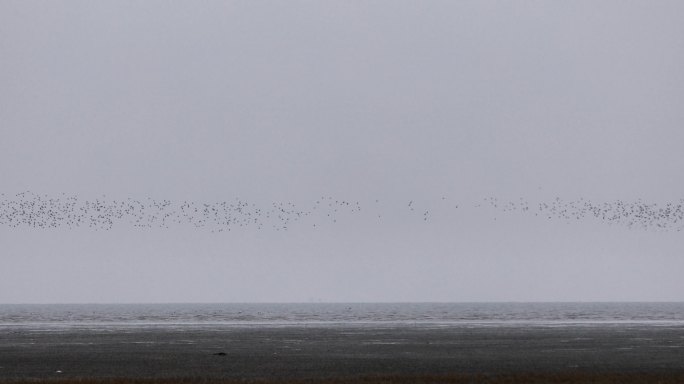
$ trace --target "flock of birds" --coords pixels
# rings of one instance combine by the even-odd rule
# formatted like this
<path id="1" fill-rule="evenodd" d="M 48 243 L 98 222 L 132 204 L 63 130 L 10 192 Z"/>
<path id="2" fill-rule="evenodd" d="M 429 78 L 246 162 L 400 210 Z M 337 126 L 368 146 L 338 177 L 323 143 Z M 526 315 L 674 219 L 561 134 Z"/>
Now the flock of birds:
<path id="1" fill-rule="evenodd" d="M 633 228 L 681 231 L 684 227 L 684 198 L 675 203 L 669 202 L 664 204 L 648 203 L 641 200 L 631 201 L 617 200 L 609 202 L 596 203 L 583 198 L 567 201 L 557 197 L 552 201 L 532 203 L 522 198 L 517 201 L 511 201 L 503 202 L 496 198 L 490 197 L 483 201 L 493 208 L 503 212 L 520 212 L 551 220 L 562 220 L 567 222 L 593 219 L 610 224 L 618 224 Z"/>
<path id="2" fill-rule="evenodd" d="M 97 230 L 107 230 L 123 225 L 144 228 L 166 228 L 183 225 L 219 232 L 242 228 L 266 229 L 284 231 L 296 224 L 311 226 L 315 228 L 324 224 L 333 224 L 342 219 L 362 215 L 381 221 L 388 208 L 379 199 L 366 203 L 338 199 L 328 196 L 321 197 L 304 209 L 291 202 L 274 202 L 263 207 L 240 199 L 211 203 L 131 198 L 120 200 L 101 199 L 85 200 L 63 194 L 59 196 L 40 195 L 27 191 L 10 197 L 0 193 L 0 226 L 46 229 L 65 228 L 89 228 Z M 568 201 L 557 198 L 550 201 L 533 203 L 523 198 L 515 201 L 502 201 L 494 197 L 489 197 L 468 206 L 453 203 L 443 196 L 439 204 L 433 204 L 431 210 L 413 200 L 389 207 L 390 211 L 403 211 L 404 217 L 420 222 L 430 222 L 435 214 L 448 209 L 454 211 L 467 207 L 478 209 L 489 208 L 501 213 L 515 213 L 535 216 L 541 219 L 571 221 L 592 220 L 634 228 L 674 231 L 681 231 L 684 227 L 684 199 L 663 204 L 619 200 L 597 203 L 584 199 Z"/>

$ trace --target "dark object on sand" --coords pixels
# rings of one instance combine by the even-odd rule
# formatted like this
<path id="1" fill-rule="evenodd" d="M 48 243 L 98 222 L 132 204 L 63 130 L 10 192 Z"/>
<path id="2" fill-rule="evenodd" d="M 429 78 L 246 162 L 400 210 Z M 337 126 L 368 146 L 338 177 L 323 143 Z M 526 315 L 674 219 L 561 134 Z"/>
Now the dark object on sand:
<path id="1" fill-rule="evenodd" d="M 228 355 L 224 352 L 217 352 L 219 353 L 215 353 L 212 355 L 219 356 L 224 356 Z"/>

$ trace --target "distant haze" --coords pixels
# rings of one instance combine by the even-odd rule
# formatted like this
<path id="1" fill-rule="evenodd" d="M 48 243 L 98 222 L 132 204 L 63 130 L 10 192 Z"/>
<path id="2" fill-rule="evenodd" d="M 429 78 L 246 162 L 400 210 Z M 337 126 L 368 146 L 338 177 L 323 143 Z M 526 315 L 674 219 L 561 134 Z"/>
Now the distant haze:
<path id="1" fill-rule="evenodd" d="M 684 30 L 682 1 L 201 1 L 0 1 L 0 303 L 117 302 L 484 301 L 684 301 L 684 227 L 677 210 L 684 202 Z M 40 227 L 72 200 L 77 213 Z M 168 213 L 168 225 L 160 225 L 158 212 Z M 98 212 L 96 200 L 110 208 Z M 169 211 L 158 207 L 169 200 Z"/>

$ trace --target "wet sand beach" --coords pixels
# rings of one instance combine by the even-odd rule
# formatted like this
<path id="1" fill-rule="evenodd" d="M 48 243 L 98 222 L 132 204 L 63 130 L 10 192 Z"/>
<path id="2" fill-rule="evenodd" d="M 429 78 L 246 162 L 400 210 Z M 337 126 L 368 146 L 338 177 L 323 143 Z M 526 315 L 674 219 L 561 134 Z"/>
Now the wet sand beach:
<path id="1" fill-rule="evenodd" d="M 545 375 L 620 374 L 649 374 L 671 376 L 684 374 L 684 328 L 680 325 L 657 325 L 596 324 L 563 326 L 464 326 L 391 325 L 299 326 L 97 327 L 32 328 L 28 326 L 4 328 L 0 333 L 0 380 L 97 378 L 190 378 L 197 377 L 221 379 L 313 379 L 387 375 L 407 376 L 464 374 L 513 375 L 532 373 Z"/>

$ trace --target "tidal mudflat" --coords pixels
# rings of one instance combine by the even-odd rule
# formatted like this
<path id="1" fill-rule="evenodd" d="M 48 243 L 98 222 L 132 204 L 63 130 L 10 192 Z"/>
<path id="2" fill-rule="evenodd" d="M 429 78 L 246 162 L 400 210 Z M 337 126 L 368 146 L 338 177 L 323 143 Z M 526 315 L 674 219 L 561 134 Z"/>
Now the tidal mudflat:
<path id="1" fill-rule="evenodd" d="M 229 326 L 61 327 L 52 328 L 24 326 L 5 327 L 0 333 L 0 381 L 46 379 L 58 380 L 127 378 L 160 380 L 190 378 L 256 380 L 316 380 L 367 377 L 394 377 L 395 382 L 404 382 L 400 377 L 451 377 L 455 380 L 462 375 L 485 375 L 489 377 L 540 375 L 544 377 L 585 377 L 598 374 L 605 378 L 615 374 L 640 377 L 679 378 L 684 374 L 684 326 L 676 324 L 664 325 L 625 324 L 525 325 L 395 325 L 388 326 L 364 325 Z"/>

